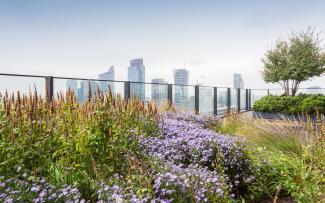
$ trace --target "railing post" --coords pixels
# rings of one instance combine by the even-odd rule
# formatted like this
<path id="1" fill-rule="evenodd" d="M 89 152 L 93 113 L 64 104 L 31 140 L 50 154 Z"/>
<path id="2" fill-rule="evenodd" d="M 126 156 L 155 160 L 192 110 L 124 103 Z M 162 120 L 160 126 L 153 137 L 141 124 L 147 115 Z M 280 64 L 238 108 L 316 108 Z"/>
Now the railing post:
<path id="1" fill-rule="evenodd" d="M 46 77 L 45 78 L 46 89 L 47 95 L 46 94 L 48 101 L 52 101 L 54 94 L 54 85 L 53 76 L 48 76 Z"/>
<path id="2" fill-rule="evenodd" d="M 195 113 L 198 114 L 199 112 L 199 87 L 197 84 L 195 87 Z"/>
<path id="3" fill-rule="evenodd" d="M 253 90 L 249 89 L 249 110 L 253 109 L 251 108 L 252 96 L 251 91 Z"/>
<path id="4" fill-rule="evenodd" d="M 267 89 L 267 95 L 270 95 L 270 89 Z"/>
<path id="5" fill-rule="evenodd" d="M 241 105 L 240 100 L 241 100 L 240 95 L 241 97 L 240 92 L 241 91 L 240 88 L 238 88 L 237 91 L 237 112 L 240 112 L 241 108 L 240 109 Z"/>
<path id="6" fill-rule="evenodd" d="M 245 93 L 246 97 L 246 100 L 245 98 L 246 106 L 245 104 L 246 110 L 247 112 L 249 109 L 249 91 L 250 90 L 246 89 L 246 95 Z"/>
<path id="7" fill-rule="evenodd" d="M 173 93 L 173 88 L 172 84 L 168 84 L 167 95 L 168 96 L 168 100 L 169 104 L 172 104 L 173 102 L 173 95 L 172 97 Z"/>
<path id="8" fill-rule="evenodd" d="M 227 88 L 227 114 L 229 115 L 231 112 L 231 89 L 229 88 Z"/>
<path id="9" fill-rule="evenodd" d="M 130 81 L 125 81 L 124 84 L 124 100 L 126 100 L 126 101 L 130 99 Z"/>
<path id="10" fill-rule="evenodd" d="M 217 110 L 218 106 L 217 103 L 218 105 L 217 101 L 218 103 L 217 99 L 218 101 L 217 94 L 217 87 L 214 87 L 213 89 L 214 101 L 213 99 L 214 103 L 214 115 L 217 115 L 218 113 L 218 108 Z"/>

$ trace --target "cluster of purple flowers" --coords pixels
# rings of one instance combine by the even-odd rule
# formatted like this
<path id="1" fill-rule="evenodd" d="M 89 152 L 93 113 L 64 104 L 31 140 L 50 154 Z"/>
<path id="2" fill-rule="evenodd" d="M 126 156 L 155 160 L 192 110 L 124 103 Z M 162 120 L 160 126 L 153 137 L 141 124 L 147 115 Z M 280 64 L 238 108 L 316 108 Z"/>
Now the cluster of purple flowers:
<path id="1" fill-rule="evenodd" d="M 189 174 L 188 181 L 202 180 L 201 182 L 207 181 L 203 177 L 209 177 L 209 180 L 214 176 L 227 181 L 228 187 L 224 186 L 222 181 L 215 184 L 215 188 L 209 188 L 205 185 L 196 184 L 191 190 L 196 194 L 200 191 L 205 201 L 208 194 L 215 194 L 215 191 L 224 191 L 219 195 L 224 194 L 228 190 L 240 195 L 240 190 L 245 190 L 244 185 L 255 178 L 251 175 L 252 167 L 250 160 L 246 158 L 244 151 L 245 146 L 242 140 L 237 138 L 219 134 L 204 127 L 207 122 L 211 122 L 214 118 L 207 118 L 191 114 L 187 115 L 178 113 L 174 114 L 168 113 L 160 119 L 159 126 L 161 133 L 161 137 L 140 137 L 139 142 L 142 147 L 145 154 L 163 162 L 172 170 L 166 171 L 166 174 L 160 174 L 156 178 L 162 177 L 169 183 L 166 185 L 174 185 L 178 187 L 178 191 L 186 191 L 185 187 L 180 183 L 184 183 L 185 179 L 179 178 L 184 174 Z M 170 190 L 166 190 L 160 186 L 165 184 L 156 184 L 161 187 L 155 187 L 157 194 L 171 194 L 177 190 Z M 170 176 L 164 176 L 169 173 L 178 176 L 172 182 L 168 182 Z"/>
<path id="2" fill-rule="evenodd" d="M 163 119 L 171 119 L 181 121 L 185 121 L 199 125 L 201 127 L 206 127 L 210 124 L 215 124 L 218 122 L 220 122 L 220 120 L 218 117 L 207 114 L 203 114 L 199 115 L 192 113 L 174 112 L 166 112 L 168 113 L 164 113 L 162 116 Z"/>
<path id="3" fill-rule="evenodd" d="M 105 182 L 100 183 L 99 190 L 97 191 L 98 201 L 97 203 L 114 202 L 123 202 L 140 203 L 144 203 L 148 202 L 153 198 L 150 192 L 145 189 L 144 189 L 137 187 L 136 189 L 143 190 L 141 192 L 141 194 L 128 185 L 125 180 L 121 175 L 115 174 L 115 175 Z"/>
<path id="4" fill-rule="evenodd" d="M 147 192 L 142 196 L 137 195 L 135 191 L 134 191 L 130 188 L 124 188 L 117 184 L 110 186 L 102 183 L 100 188 L 97 192 L 98 198 L 99 199 L 97 203 L 114 202 L 125 202 L 125 201 L 133 203 L 145 203 L 152 199 L 152 196 Z"/>
<path id="5" fill-rule="evenodd" d="M 199 167 L 191 166 L 184 168 L 170 163 L 168 170 L 165 172 L 157 174 L 154 184 L 155 196 L 163 201 L 170 202 L 174 201 L 179 202 L 211 202 L 209 201 L 219 202 L 227 198 L 228 189 L 229 189 L 226 183 L 226 177 L 208 169 Z"/>
<path id="6" fill-rule="evenodd" d="M 63 188 L 58 188 L 46 182 L 45 178 L 41 178 L 37 180 L 35 178 L 33 181 L 27 180 L 28 178 L 23 179 L 13 178 L 5 179 L 4 177 L 0 177 L 0 202 L 5 202 L 9 203 L 14 202 L 33 202 L 37 203 L 46 202 L 69 202 L 82 203 L 86 201 L 82 199 L 78 189 L 68 185 L 61 187 Z"/>
<path id="7" fill-rule="evenodd" d="M 224 202 L 245 192 L 248 183 L 254 180 L 252 164 L 245 154 L 245 142 L 238 138 L 219 134 L 207 128 L 212 123 L 218 122 L 218 118 L 211 116 L 199 116 L 194 114 L 174 113 L 167 113 L 161 116 L 158 124 L 160 132 L 160 136 L 137 136 L 139 144 L 143 154 L 150 159 L 151 170 L 146 173 L 150 179 L 150 188 L 142 188 L 132 184 L 125 180 L 122 176 L 116 175 L 112 177 L 108 180 L 100 184 L 97 193 L 98 203 L 111 202 L 130 202 L 134 203 L 157 202 Z M 46 182 L 45 178 L 35 179 L 37 178 L 28 179 L 27 177 L 6 179 L 0 176 L 0 202 L 75 202 L 85 202 L 77 189 L 68 185 L 58 188 Z"/>

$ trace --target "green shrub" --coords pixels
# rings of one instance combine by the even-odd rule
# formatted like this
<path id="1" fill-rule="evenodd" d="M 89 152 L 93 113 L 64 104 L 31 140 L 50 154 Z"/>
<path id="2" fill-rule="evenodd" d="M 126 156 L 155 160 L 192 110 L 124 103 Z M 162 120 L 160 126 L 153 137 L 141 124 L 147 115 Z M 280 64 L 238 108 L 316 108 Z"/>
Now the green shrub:
<path id="1" fill-rule="evenodd" d="M 298 202 L 317 202 L 321 197 L 324 191 L 322 180 L 325 176 L 318 166 L 310 163 L 307 157 L 300 158 L 293 155 L 286 155 L 279 151 L 274 151 L 266 148 L 256 147 L 252 153 L 250 158 L 253 160 L 256 168 L 255 181 L 249 186 L 249 193 L 256 198 L 259 197 L 264 197 L 274 198 L 275 193 L 279 192 L 278 196 L 290 196 Z"/>
<path id="2" fill-rule="evenodd" d="M 325 113 L 325 95 L 313 95 L 301 94 L 297 96 L 277 96 L 269 95 L 262 98 L 254 103 L 253 110 L 259 112 L 279 113 L 296 115 L 299 114 L 306 114 L 313 115 L 317 113 Z"/>
<path id="3" fill-rule="evenodd" d="M 325 96 L 313 95 L 306 98 L 300 103 L 299 107 L 301 111 L 306 113 L 309 114 L 314 114 L 318 112 L 321 113 L 325 113 Z"/>

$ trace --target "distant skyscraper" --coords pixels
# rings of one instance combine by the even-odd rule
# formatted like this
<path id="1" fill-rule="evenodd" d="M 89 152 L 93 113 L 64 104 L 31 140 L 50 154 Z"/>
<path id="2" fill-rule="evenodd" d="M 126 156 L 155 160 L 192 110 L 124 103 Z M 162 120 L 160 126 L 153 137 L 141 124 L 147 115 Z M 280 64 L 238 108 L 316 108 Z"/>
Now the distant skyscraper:
<path id="1" fill-rule="evenodd" d="M 131 95 L 136 97 L 141 100 L 144 100 L 145 98 L 145 84 L 133 83 L 131 82 L 145 82 L 145 67 L 143 64 L 143 59 L 141 58 L 137 59 L 134 59 L 130 61 L 130 67 L 128 67 L 128 80 L 131 81 L 130 87 L 131 89 Z"/>
<path id="2" fill-rule="evenodd" d="M 235 73 L 233 76 L 233 88 L 237 88 L 235 89 L 239 88 L 242 89 L 244 88 L 244 84 L 241 74 Z"/>
<path id="3" fill-rule="evenodd" d="M 185 69 L 174 69 L 173 75 L 174 79 L 175 86 L 174 101 L 176 105 L 187 105 L 189 97 L 188 92 L 188 86 L 184 86 L 189 84 L 189 71 L 188 71 Z"/>
<path id="4" fill-rule="evenodd" d="M 111 66 L 108 71 L 98 75 L 98 79 L 101 80 L 115 80 L 115 73 L 114 66 Z M 101 91 L 106 92 L 108 92 L 108 85 L 109 85 L 113 94 L 115 93 L 115 89 L 114 82 L 99 81 L 99 86 Z"/>
<path id="5" fill-rule="evenodd" d="M 151 87 L 151 99 L 157 103 L 158 104 L 162 102 L 167 100 L 168 88 L 167 82 L 163 79 L 161 78 L 155 78 L 157 79 L 152 79 L 152 83 L 160 83 L 158 84 L 152 84 Z M 163 85 L 160 85 L 161 84 Z"/>
<path id="6" fill-rule="evenodd" d="M 78 81 L 76 80 L 70 80 L 70 79 L 66 81 L 66 90 L 70 90 L 69 89 L 76 92 L 76 91 L 78 88 Z"/>
<path id="7" fill-rule="evenodd" d="M 91 87 L 91 94 L 92 98 L 95 94 L 96 93 L 97 95 L 97 84 L 99 84 L 95 81 L 83 81 L 81 82 L 80 91 L 79 89 L 80 95 L 77 97 L 79 98 L 79 102 L 83 103 L 88 101 L 89 91 L 89 84 Z"/>
<path id="8" fill-rule="evenodd" d="M 66 90 L 68 91 L 70 88 L 70 91 L 73 91 L 75 96 L 78 97 L 78 92 L 79 94 L 78 89 L 78 81 L 76 80 L 70 80 L 70 79 L 66 81 Z"/>

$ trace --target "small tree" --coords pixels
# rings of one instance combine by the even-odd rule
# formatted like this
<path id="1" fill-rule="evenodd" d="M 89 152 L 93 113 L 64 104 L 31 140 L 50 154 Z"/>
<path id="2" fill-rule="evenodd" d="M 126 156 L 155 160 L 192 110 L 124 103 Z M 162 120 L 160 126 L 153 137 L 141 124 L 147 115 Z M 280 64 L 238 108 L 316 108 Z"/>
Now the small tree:
<path id="1" fill-rule="evenodd" d="M 308 28 L 307 30 L 299 33 L 293 33 L 289 40 L 290 41 L 277 40 L 275 47 L 267 51 L 262 61 L 264 65 L 263 77 L 266 83 L 277 83 L 281 85 L 285 92 L 285 95 L 290 95 L 290 87 L 291 89 L 291 93 L 294 97 L 297 92 L 300 83 L 309 79 L 320 76 L 325 72 L 325 54 L 323 49 L 321 46 L 321 41 L 317 35 L 315 35 L 312 29 Z"/>

